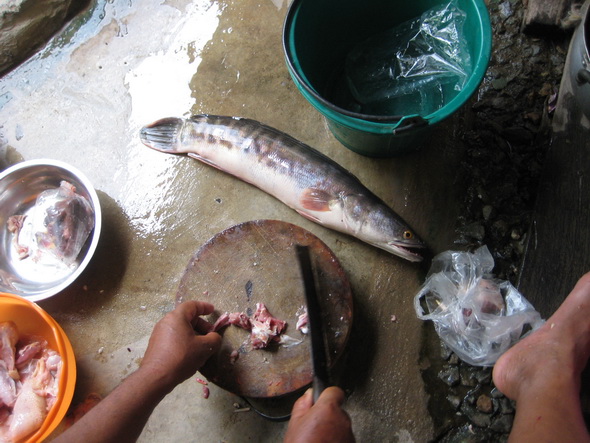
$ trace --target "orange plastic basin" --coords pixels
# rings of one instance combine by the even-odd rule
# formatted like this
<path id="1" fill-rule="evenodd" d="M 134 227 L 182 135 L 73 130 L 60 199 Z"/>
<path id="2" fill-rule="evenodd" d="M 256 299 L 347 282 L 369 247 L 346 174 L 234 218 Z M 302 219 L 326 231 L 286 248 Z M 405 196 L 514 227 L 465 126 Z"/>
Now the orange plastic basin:
<path id="1" fill-rule="evenodd" d="M 25 441 L 30 442 L 39 442 L 48 437 L 55 429 L 64 417 L 72 401 L 76 379 L 76 367 L 75 356 L 71 344 L 64 331 L 54 319 L 36 304 L 16 295 L 0 293 L 0 322 L 11 321 L 15 323 L 20 335 L 41 337 L 47 340 L 49 347 L 59 353 L 62 359 L 62 369 L 59 381 L 59 392 L 55 403 L 47 415 L 41 427 Z"/>

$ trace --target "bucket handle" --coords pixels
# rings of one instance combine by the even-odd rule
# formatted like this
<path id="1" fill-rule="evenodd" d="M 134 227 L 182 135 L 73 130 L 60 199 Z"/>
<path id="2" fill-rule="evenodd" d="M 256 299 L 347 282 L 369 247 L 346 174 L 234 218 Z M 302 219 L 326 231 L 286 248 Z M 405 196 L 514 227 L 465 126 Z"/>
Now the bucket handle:
<path id="1" fill-rule="evenodd" d="M 397 135 L 406 131 L 420 127 L 426 126 L 430 123 L 425 119 L 419 115 L 410 116 L 404 117 L 400 120 L 399 125 L 393 130 L 393 134 Z"/>
<path id="2" fill-rule="evenodd" d="M 578 72 L 576 78 L 577 82 L 580 84 L 586 83 L 590 83 L 590 71 L 587 70 L 583 68 L 581 68 Z"/>

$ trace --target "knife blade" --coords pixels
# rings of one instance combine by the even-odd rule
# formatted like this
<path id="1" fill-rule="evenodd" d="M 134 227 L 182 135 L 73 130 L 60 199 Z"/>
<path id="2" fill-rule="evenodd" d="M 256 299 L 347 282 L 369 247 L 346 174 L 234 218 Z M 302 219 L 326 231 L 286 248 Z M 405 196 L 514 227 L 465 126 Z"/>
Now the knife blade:
<path id="1" fill-rule="evenodd" d="M 330 379 L 327 360 L 327 349 L 323 327 L 321 307 L 319 303 L 311 261 L 309 249 L 307 246 L 296 245 L 296 249 L 302 276 L 307 306 L 308 322 L 308 326 L 311 343 L 311 356 L 314 374 L 312 386 L 313 388 L 313 402 L 315 403 L 324 389 L 330 386 Z"/>

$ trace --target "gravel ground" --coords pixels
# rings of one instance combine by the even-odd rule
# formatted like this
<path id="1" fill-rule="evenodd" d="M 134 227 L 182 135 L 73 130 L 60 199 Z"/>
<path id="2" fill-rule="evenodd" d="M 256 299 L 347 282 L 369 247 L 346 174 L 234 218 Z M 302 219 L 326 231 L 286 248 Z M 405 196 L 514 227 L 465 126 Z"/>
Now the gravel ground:
<path id="1" fill-rule="evenodd" d="M 471 125 L 462 135 L 461 139 L 465 147 L 465 154 L 461 167 L 466 192 L 462 214 L 457 226 L 457 249 L 472 249 L 483 244 L 487 245 L 495 260 L 494 274 L 501 279 L 510 281 L 516 285 L 525 248 L 540 175 L 551 136 L 551 120 L 561 79 L 572 29 L 565 29 L 557 33 L 546 33 L 542 36 L 528 35 L 521 31 L 525 4 L 517 0 L 488 0 L 493 29 L 493 49 L 489 67 L 477 99 L 466 113 Z M 431 410 L 440 433 L 437 442 L 487 442 L 506 441 L 514 419 L 514 404 L 494 388 L 491 378 L 491 368 L 472 367 L 460 361 L 456 355 L 441 344 L 439 349 L 427 344 L 424 355 L 440 355 L 440 359 L 430 358 L 431 367 L 422 374 L 431 391 Z"/>

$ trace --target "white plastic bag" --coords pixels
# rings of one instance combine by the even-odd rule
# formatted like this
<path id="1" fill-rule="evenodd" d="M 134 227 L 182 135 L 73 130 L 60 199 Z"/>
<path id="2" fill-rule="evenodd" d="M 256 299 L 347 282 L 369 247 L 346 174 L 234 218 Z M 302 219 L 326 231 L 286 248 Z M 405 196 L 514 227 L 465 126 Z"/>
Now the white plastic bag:
<path id="1" fill-rule="evenodd" d="M 414 301 L 417 317 L 423 320 L 432 320 L 439 336 L 464 362 L 475 366 L 492 366 L 501 355 L 525 334 L 540 327 L 544 322 L 537 311 L 533 307 L 508 281 L 500 281 L 489 276 L 495 264 L 487 246 L 482 246 L 473 253 L 452 251 L 447 251 L 438 255 L 434 258 L 425 283 L 415 297 Z"/>

